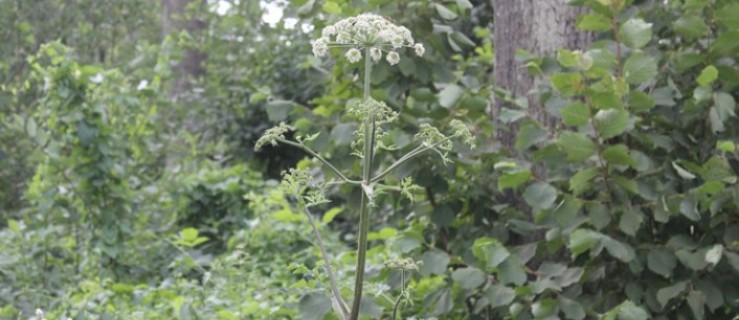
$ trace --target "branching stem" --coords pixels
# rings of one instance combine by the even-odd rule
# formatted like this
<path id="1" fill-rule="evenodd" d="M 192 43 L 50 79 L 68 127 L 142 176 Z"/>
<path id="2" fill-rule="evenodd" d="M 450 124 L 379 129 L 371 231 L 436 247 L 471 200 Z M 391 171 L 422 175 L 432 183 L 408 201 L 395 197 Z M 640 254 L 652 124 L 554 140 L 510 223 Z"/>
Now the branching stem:
<path id="1" fill-rule="evenodd" d="M 359 185 L 363 182 L 355 180 L 352 180 L 348 178 L 337 168 L 327 160 L 314 151 L 308 147 L 300 143 L 294 142 L 286 139 L 282 139 L 278 138 L 277 141 L 285 144 L 290 145 L 303 150 L 318 160 L 325 165 L 340 178 L 345 182 L 354 185 Z"/>
<path id="2" fill-rule="evenodd" d="M 311 213 L 307 207 L 305 207 L 304 212 L 308 218 L 309 222 L 311 226 L 323 259 L 324 260 L 325 268 L 327 274 L 330 282 L 332 292 L 342 312 L 342 319 L 346 319 L 349 313 L 345 302 L 341 296 L 333 270 L 331 266 L 331 260 L 315 221 Z"/>

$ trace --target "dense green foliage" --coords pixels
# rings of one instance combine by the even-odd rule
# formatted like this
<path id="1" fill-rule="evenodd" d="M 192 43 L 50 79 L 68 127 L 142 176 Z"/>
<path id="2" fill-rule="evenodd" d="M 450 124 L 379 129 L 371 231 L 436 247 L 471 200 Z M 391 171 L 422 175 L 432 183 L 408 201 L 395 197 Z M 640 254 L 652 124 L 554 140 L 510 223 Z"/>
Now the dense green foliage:
<path id="1" fill-rule="evenodd" d="M 449 132 L 452 119 L 464 120 L 475 136 L 475 149 L 455 143 L 446 163 L 434 152 L 416 158 L 388 176 L 387 184 L 399 187 L 409 176 L 419 186 L 402 193 L 389 190 L 377 196 L 371 218 L 363 316 L 369 319 L 390 318 L 398 296 L 400 319 L 732 319 L 739 311 L 739 160 L 736 103 L 739 92 L 739 5 L 729 0 L 568 0 L 591 10 L 577 20 L 577 28 L 597 33 L 597 42 L 579 51 L 559 50 L 554 57 L 536 57 L 521 51 L 519 57 L 542 81 L 533 94 L 558 125 L 539 124 L 527 102 L 493 86 L 492 11 L 489 1 L 293 0 L 283 6 L 287 20 L 271 25 L 262 21 L 264 1 L 193 1 L 181 18 L 198 20 L 205 28 L 162 35 L 161 3 L 142 1 L 22 1 L 0 0 L 0 124 L 0 319 L 30 319 L 39 307 L 52 319 L 335 319 L 324 262 L 305 213 L 276 179 L 292 165 L 316 178 L 332 173 L 300 150 L 281 146 L 252 150 L 263 131 L 283 121 L 293 127 L 290 137 L 321 133 L 308 145 L 352 177 L 361 177 L 362 168 L 352 154 L 353 133 L 361 124 L 344 111 L 362 95 L 361 66 L 342 59 L 319 60 L 312 56 L 310 44 L 327 24 L 365 12 L 375 12 L 409 28 L 426 50 L 424 57 L 402 57 L 397 69 L 381 63 L 373 69 L 371 96 L 399 113 L 398 123 L 385 127 L 384 143 L 398 148 L 377 154 L 377 168 L 386 167 L 414 145 L 415 135 L 425 123 Z M 350 185 L 329 185 L 322 189 L 330 202 L 310 207 L 332 260 L 342 297 L 351 302 L 361 189 Z M 205 53 L 204 74 L 194 77 L 181 74 L 176 66 L 189 49 Z M 517 122 L 515 150 L 504 150 L 495 139 L 496 131 Z M 490 119 L 491 95 L 512 103 L 497 119 Z M 172 87 L 185 76 L 188 92 L 172 100 Z"/>

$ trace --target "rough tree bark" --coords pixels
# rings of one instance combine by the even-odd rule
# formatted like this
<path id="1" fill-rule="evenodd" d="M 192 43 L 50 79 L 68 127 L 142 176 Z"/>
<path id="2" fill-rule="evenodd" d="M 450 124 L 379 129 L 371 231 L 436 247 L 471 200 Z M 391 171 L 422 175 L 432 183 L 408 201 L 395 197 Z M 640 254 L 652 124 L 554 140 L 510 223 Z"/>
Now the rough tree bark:
<path id="1" fill-rule="evenodd" d="M 199 0 L 162 0 L 162 27 L 163 37 L 173 33 L 185 30 L 192 34 L 204 29 L 206 25 L 203 21 L 196 19 L 183 19 L 183 15 L 187 6 L 191 3 Z M 176 100 L 183 93 L 190 89 L 190 82 L 192 78 L 203 75 L 205 71 L 203 64 L 206 57 L 204 53 L 194 49 L 189 49 L 184 51 L 181 59 L 175 67 L 175 71 L 177 75 L 170 96 L 172 100 Z M 206 0 L 200 0 L 201 5 L 207 5 Z"/>
<path id="2" fill-rule="evenodd" d="M 565 4 L 565 0 L 491 0 L 494 11 L 494 32 L 495 56 L 493 77 L 495 85 L 512 93 L 514 97 L 528 97 L 530 114 L 546 126 L 553 127 L 557 124 L 538 103 L 530 92 L 541 79 L 529 75 L 523 63 L 515 60 L 516 49 L 523 49 L 537 56 L 554 55 L 558 47 L 574 50 L 584 50 L 594 37 L 592 33 L 581 32 L 575 28 L 576 17 L 586 9 Z M 497 136 L 503 147 L 513 154 L 516 135 L 518 129 L 516 125 L 498 131 Z M 516 108 L 492 96 L 493 104 L 491 117 L 495 121 L 503 107 Z"/>

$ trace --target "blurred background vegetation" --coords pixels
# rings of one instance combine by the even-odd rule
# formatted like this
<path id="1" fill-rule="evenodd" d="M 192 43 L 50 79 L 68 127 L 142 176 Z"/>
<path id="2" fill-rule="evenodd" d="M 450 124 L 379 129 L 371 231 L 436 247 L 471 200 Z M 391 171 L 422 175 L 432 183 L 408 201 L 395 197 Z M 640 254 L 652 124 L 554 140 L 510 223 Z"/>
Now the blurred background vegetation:
<path id="1" fill-rule="evenodd" d="M 419 125 L 427 122 L 444 129 L 452 118 L 464 119 L 476 135 L 477 149 L 456 146 L 452 164 L 430 155 L 399 169 L 391 179 L 411 177 L 421 186 L 411 201 L 392 192 L 381 196 L 372 215 L 367 291 L 361 314 L 368 319 L 389 319 L 402 274 L 384 263 L 405 257 L 424 262 L 418 271 L 406 273 L 409 301 L 400 308 L 403 319 L 732 319 L 739 311 L 739 202 L 736 101 L 739 90 L 739 5 L 730 0 L 558 0 L 535 2 L 512 0 L 290 0 L 160 0 L 56 0 L 42 1 L 0 0 L 0 319 L 33 319 L 39 307 L 52 319 L 333 319 L 326 276 L 308 224 L 276 185 L 284 169 L 314 165 L 303 152 L 285 147 L 267 147 L 255 153 L 253 144 L 266 129 L 285 121 L 299 134 L 322 133 L 311 145 L 347 172 L 360 173 L 350 147 L 357 124 L 343 114 L 349 100 L 360 96 L 359 67 L 341 59 L 319 60 L 311 55 L 310 43 L 325 25 L 364 12 L 375 12 L 409 28 L 427 50 L 425 56 L 403 58 L 397 69 L 381 63 L 373 72 L 373 96 L 400 112 L 400 124 L 385 137 L 402 149 L 409 146 Z M 336 264 L 343 296 L 351 296 L 357 217 L 356 188 L 345 186 L 327 190 L 332 202 L 315 211 Z M 385 163 L 400 153 L 391 150 L 376 162 Z"/>

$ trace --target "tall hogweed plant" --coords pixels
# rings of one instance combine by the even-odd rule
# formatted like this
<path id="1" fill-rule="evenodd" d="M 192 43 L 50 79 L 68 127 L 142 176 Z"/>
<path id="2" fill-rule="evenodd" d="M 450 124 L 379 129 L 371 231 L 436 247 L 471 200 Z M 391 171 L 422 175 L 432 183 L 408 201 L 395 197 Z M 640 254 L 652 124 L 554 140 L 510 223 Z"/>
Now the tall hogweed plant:
<path id="1" fill-rule="evenodd" d="M 335 312 L 343 319 L 358 319 L 363 287 L 368 246 L 369 220 L 378 195 L 387 190 L 395 190 L 409 196 L 415 186 L 410 178 L 402 180 L 399 186 L 384 185 L 386 176 L 400 166 L 429 151 L 437 153 L 445 162 L 449 161 L 448 154 L 452 148 L 454 139 L 458 139 L 474 148 L 474 139 L 467 126 L 459 120 L 451 120 L 448 135 L 430 124 L 421 124 L 415 137 L 417 146 L 398 158 L 387 167 L 375 168 L 374 160 L 379 150 L 396 150 L 395 146 L 384 143 L 385 129 L 398 118 L 398 113 L 386 104 L 371 97 L 371 81 L 373 64 L 387 63 L 392 66 L 397 65 L 401 58 L 401 54 L 408 51 L 420 57 L 426 52 L 423 44 L 415 42 L 409 29 L 395 24 L 383 17 L 373 14 L 363 14 L 342 20 L 323 28 L 321 37 L 311 43 L 315 57 L 325 57 L 340 51 L 350 63 L 364 63 L 362 88 L 363 94 L 362 98 L 347 108 L 347 116 L 355 119 L 360 124 L 354 134 L 356 139 L 352 144 L 353 153 L 361 163 L 361 177 L 353 178 L 343 172 L 329 160 L 310 147 L 310 142 L 317 138 L 318 133 L 310 136 L 298 136 L 292 141 L 284 135 L 291 130 L 290 126 L 283 123 L 266 131 L 256 144 L 256 150 L 267 144 L 283 144 L 302 149 L 332 172 L 335 177 L 333 181 L 314 179 L 307 169 L 292 169 L 285 173 L 281 186 L 285 192 L 293 196 L 298 206 L 307 216 L 325 263 L 325 270 L 330 282 Z M 337 286 L 336 274 L 332 271 L 330 258 L 310 211 L 312 207 L 328 202 L 324 192 L 327 184 L 350 184 L 361 189 L 355 282 L 351 308 L 345 302 Z M 414 261 L 400 261 L 405 269 L 413 269 Z M 397 311 L 401 298 L 399 297 L 395 305 L 393 317 Z"/>

